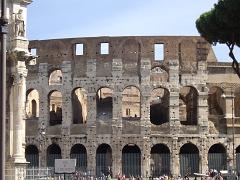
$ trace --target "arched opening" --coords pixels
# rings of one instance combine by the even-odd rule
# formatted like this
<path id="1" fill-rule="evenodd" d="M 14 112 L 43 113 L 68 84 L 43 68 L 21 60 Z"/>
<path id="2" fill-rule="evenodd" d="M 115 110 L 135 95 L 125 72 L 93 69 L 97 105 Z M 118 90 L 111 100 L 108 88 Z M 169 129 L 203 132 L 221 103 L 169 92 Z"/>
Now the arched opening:
<path id="1" fill-rule="evenodd" d="M 61 151 L 60 147 L 56 144 L 51 144 L 53 145 L 48 146 L 47 151 L 47 167 L 54 167 L 55 165 L 55 159 L 59 159 L 63 158 L 61 156 Z"/>
<path id="2" fill-rule="evenodd" d="M 135 176 L 133 177 L 141 176 L 141 152 L 138 146 L 133 144 L 125 145 L 122 151 L 122 173 L 126 175 L 126 177 Z"/>
<path id="3" fill-rule="evenodd" d="M 39 117 L 39 94 L 37 90 L 33 89 L 28 91 L 27 90 L 26 106 L 26 110 L 27 118 L 32 118 Z"/>
<path id="4" fill-rule="evenodd" d="M 61 92 L 57 91 L 52 91 L 54 92 L 50 93 L 49 98 L 49 104 L 50 110 L 49 114 L 50 118 L 49 125 L 52 126 L 60 124 L 62 124 L 62 96 Z"/>
<path id="5" fill-rule="evenodd" d="M 235 151 L 236 155 L 236 166 L 237 172 L 239 175 L 240 171 L 240 147 L 239 145 L 236 149 L 236 153 Z"/>
<path id="6" fill-rule="evenodd" d="M 212 115 L 223 115 L 224 113 L 223 108 L 224 110 L 225 104 L 225 102 L 223 96 L 222 98 L 223 92 L 223 90 L 221 88 L 217 87 L 212 87 L 209 89 L 208 100 L 208 106 L 209 114 Z"/>
<path id="7" fill-rule="evenodd" d="M 76 170 L 86 172 L 87 168 L 87 152 L 85 147 L 81 144 L 75 144 L 71 149 L 70 155 L 71 159 L 76 159 Z"/>
<path id="8" fill-rule="evenodd" d="M 81 124 L 86 123 L 87 117 L 87 94 L 85 89 L 82 88 L 78 88 L 74 90 L 72 94 L 72 110 L 73 124 Z"/>
<path id="9" fill-rule="evenodd" d="M 221 144 L 215 144 L 213 145 L 212 145 L 208 152 L 208 163 L 209 169 L 214 169 L 218 170 L 218 171 L 227 169 L 227 158 L 226 151 L 225 147 Z"/>
<path id="10" fill-rule="evenodd" d="M 209 114 L 208 119 L 209 117 L 209 132 L 212 134 L 223 133 L 225 134 L 227 130 L 227 126 L 225 116 L 224 118 L 225 102 L 224 93 L 222 89 L 218 87 L 212 87 L 209 89 L 208 98 L 208 108 Z"/>
<path id="11" fill-rule="evenodd" d="M 139 89 L 133 86 L 128 86 L 123 90 L 122 97 L 122 117 L 126 119 L 139 119 L 141 114 L 140 110 L 141 108 L 141 100 L 140 93 Z"/>
<path id="12" fill-rule="evenodd" d="M 186 144 L 185 144 L 180 148 L 180 152 L 179 156 L 180 160 L 180 174 L 183 176 L 187 175 L 192 176 L 193 176 L 193 173 L 198 173 L 199 171 L 199 151 L 197 147 L 194 144 L 188 143 Z"/>
<path id="13" fill-rule="evenodd" d="M 112 150 L 110 146 L 106 144 L 102 144 L 97 148 L 96 155 L 96 174 L 97 176 L 101 176 L 104 172 L 105 175 L 111 174 L 112 176 L 112 170 L 111 172 L 112 166 Z"/>
<path id="14" fill-rule="evenodd" d="M 164 123 L 169 122 L 169 93 L 166 89 L 162 88 L 158 88 L 153 90 L 151 95 L 150 110 L 150 120 L 152 124 L 156 125 L 160 125 Z"/>
<path id="15" fill-rule="evenodd" d="M 184 87 L 180 89 L 179 109 L 179 113 L 181 124 L 186 125 L 197 125 L 198 121 L 197 116 L 198 98 L 198 94 L 196 89 L 192 87 Z"/>
<path id="16" fill-rule="evenodd" d="M 150 165 L 151 169 L 151 174 L 149 174 L 153 177 L 157 177 L 161 176 L 165 174 L 166 175 L 170 175 L 170 151 L 168 147 L 166 145 L 162 144 L 157 144 L 153 146 L 151 150 L 151 161 Z"/>
<path id="17" fill-rule="evenodd" d="M 62 71 L 60 70 L 56 70 L 52 71 L 49 77 L 49 85 L 61 85 L 62 83 Z"/>
<path id="18" fill-rule="evenodd" d="M 28 145 L 26 148 L 25 153 L 25 157 L 27 162 L 29 162 L 28 167 L 38 167 L 39 165 L 39 153 L 38 148 L 34 145 Z"/>
<path id="19" fill-rule="evenodd" d="M 112 90 L 109 88 L 102 88 L 97 91 L 96 106 L 97 104 L 97 117 L 101 119 L 111 119 L 112 117 L 113 102 L 112 97 Z"/>

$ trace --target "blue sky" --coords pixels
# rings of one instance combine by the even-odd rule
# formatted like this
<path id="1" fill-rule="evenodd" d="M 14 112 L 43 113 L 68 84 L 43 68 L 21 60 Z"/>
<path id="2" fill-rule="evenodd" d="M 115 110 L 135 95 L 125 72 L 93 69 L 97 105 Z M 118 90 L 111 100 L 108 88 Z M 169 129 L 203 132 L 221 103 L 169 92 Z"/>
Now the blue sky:
<path id="1" fill-rule="evenodd" d="M 206 11 L 210 10 L 217 1 L 218 0 L 66 0 L 35 0 L 32 4 L 28 6 L 28 10 L 27 35 L 30 40 L 37 39 L 50 39 L 76 37 L 101 36 L 123 36 L 134 35 L 138 36 L 142 35 L 146 36 L 163 35 L 199 35 L 195 26 L 195 22 L 199 15 Z M 227 61 L 229 58 L 227 48 L 226 46 L 218 46 L 214 48 L 219 60 Z"/>

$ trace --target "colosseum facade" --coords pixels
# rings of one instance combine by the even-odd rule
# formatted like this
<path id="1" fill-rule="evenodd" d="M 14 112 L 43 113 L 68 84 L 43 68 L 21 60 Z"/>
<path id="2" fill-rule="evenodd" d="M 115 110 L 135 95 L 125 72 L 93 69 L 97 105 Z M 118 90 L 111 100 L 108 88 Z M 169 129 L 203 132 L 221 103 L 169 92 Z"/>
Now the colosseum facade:
<path id="1" fill-rule="evenodd" d="M 131 36 L 127 37 L 94 37 L 30 41 L 29 49 L 36 53 L 38 57 L 27 64 L 28 73 L 27 77 L 26 106 L 26 159 L 30 162 L 29 166 L 52 167 L 56 158 L 77 158 L 77 170 L 99 176 L 103 173 L 111 173 L 114 178 L 119 174 L 149 177 L 154 177 L 166 174 L 174 176 L 197 173 L 204 173 L 209 169 L 215 169 L 220 170 L 234 168 L 240 169 L 240 81 L 232 69 L 230 62 L 218 62 L 210 45 L 202 37 L 188 36 Z"/>

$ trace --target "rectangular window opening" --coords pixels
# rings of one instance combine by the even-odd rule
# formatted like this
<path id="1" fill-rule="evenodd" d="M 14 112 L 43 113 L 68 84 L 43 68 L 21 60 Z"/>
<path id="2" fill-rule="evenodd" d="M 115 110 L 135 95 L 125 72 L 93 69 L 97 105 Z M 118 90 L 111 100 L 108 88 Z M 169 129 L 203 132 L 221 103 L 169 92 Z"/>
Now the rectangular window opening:
<path id="1" fill-rule="evenodd" d="M 36 56 L 37 54 L 37 49 L 36 48 L 32 48 L 31 47 L 30 52 L 32 56 Z"/>
<path id="2" fill-rule="evenodd" d="M 75 44 L 75 55 L 83 55 L 83 44 L 81 43 L 77 43 L 79 44 Z"/>
<path id="3" fill-rule="evenodd" d="M 126 110 L 126 116 L 130 116 L 130 109 L 128 107 Z"/>
<path id="4" fill-rule="evenodd" d="M 109 54 L 109 43 L 101 43 L 100 50 L 100 54 Z"/>
<path id="5" fill-rule="evenodd" d="M 164 60 L 164 44 L 160 43 L 156 44 L 154 44 L 154 58 L 157 62 L 158 61 Z"/>

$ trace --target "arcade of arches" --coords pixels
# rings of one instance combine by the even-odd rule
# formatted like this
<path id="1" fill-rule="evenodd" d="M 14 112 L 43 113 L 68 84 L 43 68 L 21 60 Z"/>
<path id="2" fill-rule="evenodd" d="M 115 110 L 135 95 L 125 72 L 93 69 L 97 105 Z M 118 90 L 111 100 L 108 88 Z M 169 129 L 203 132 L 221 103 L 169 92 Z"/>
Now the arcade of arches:
<path id="1" fill-rule="evenodd" d="M 206 43 L 204 39 L 196 37 L 97 37 L 95 38 L 78 38 L 38 41 L 30 42 L 30 48 L 36 48 L 39 56 L 35 65 L 28 65 L 29 72 L 26 81 L 27 88 L 26 95 L 26 159 L 30 162 L 29 166 L 52 167 L 56 158 L 73 158 L 77 160 L 77 170 L 90 172 L 93 176 L 110 173 L 116 178 L 119 172 L 127 176 L 157 177 L 166 173 L 175 177 L 196 173 L 205 173 L 209 168 L 222 170 L 234 165 L 240 172 L 240 83 L 237 75 L 232 72 L 231 63 L 223 63 L 217 62 L 210 45 Z M 154 44 L 162 44 L 164 55 L 162 60 L 154 60 Z M 101 43 L 109 44 L 109 54 L 100 54 Z M 77 43 L 83 44 L 83 55 L 75 54 L 75 47 Z"/>

